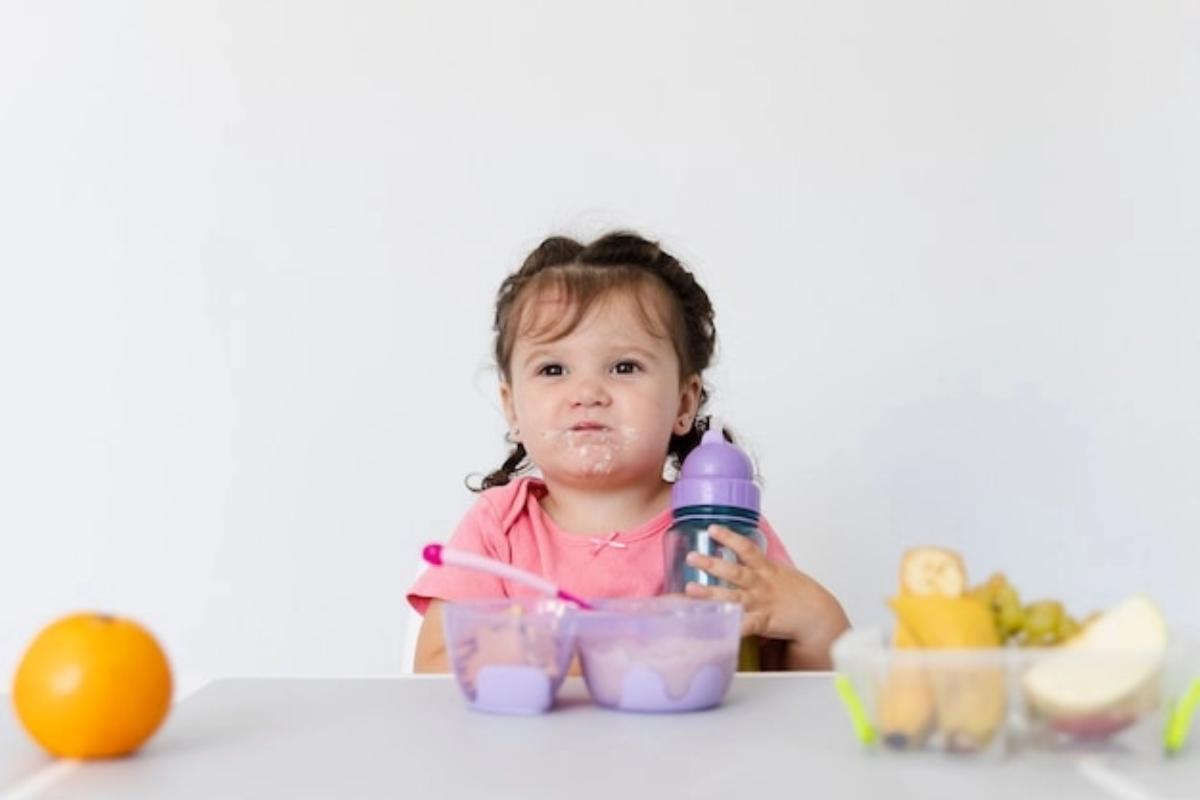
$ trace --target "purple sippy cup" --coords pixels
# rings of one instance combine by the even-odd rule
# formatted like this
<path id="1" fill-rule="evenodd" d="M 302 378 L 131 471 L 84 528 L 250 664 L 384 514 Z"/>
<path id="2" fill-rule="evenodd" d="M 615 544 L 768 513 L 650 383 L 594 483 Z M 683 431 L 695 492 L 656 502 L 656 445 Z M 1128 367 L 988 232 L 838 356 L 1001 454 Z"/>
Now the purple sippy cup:
<path id="1" fill-rule="evenodd" d="M 758 527 L 760 500 L 760 491 L 754 480 L 753 464 L 744 451 L 725 440 L 722 426 L 714 420 L 698 446 L 685 459 L 672 490 L 673 525 L 664 538 L 664 594 L 683 593 L 689 581 L 706 586 L 727 586 L 725 582 L 686 563 L 686 555 L 692 551 L 730 561 L 737 561 L 736 555 L 709 535 L 708 526 L 718 524 L 753 540 L 760 549 L 765 549 L 765 536 Z M 761 667 L 759 644 L 754 636 L 742 640 L 738 656 L 738 669 L 756 671 Z"/>
<path id="2" fill-rule="evenodd" d="M 691 551 L 731 561 L 737 560 L 733 552 L 716 542 L 708 533 L 709 525 L 719 524 L 752 539 L 761 549 L 765 549 L 765 537 L 759 529 L 760 490 L 754 480 L 753 464 L 743 450 L 725 440 L 722 429 L 715 421 L 697 447 L 686 457 L 672 491 L 673 524 L 664 539 L 664 594 L 682 593 L 687 583 L 694 582 L 702 585 L 723 586 L 724 582 L 687 564 L 685 558 Z"/>

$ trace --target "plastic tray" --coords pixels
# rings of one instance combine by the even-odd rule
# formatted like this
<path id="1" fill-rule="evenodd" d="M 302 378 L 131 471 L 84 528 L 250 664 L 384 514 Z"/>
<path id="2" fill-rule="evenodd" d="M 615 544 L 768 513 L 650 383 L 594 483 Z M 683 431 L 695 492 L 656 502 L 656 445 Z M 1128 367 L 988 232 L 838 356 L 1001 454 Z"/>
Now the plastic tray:
<path id="1" fill-rule="evenodd" d="M 939 751 L 998 758 L 1028 751 L 1123 752 L 1160 755 L 1180 753 L 1184 749 L 1193 712 L 1200 699 L 1200 671 L 1195 644 L 1176 641 L 1163 653 L 1098 652 L 1063 648 L 1001 648 L 962 650 L 895 649 L 885 630 L 852 630 L 835 642 L 832 652 L 838 687 L 861 742 L 869 748 L 898 753 Z"/>

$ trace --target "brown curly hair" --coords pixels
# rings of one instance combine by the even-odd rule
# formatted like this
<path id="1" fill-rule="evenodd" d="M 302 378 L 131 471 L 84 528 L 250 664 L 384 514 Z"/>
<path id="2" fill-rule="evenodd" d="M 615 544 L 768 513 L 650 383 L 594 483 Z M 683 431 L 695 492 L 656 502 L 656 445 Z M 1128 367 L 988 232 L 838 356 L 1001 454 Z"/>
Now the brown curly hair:
<path id="1" fill-rule="evenodd" d="M 615 290 L 627 290 L 636 300 L 641 316 L 651 330 L 665 326 L 679 363 L 681 379 L 703 374 L 713 358 L 716 341 L 714 311 L 708 296 L 689 270 L 656 243 L 626 230 L 609 233 L 586 245 L 569 238 L 556 236 L 545 239 L 524 261 L 521 267 L 504 279 L 498 291 L 494 319 L 494 360 L 504 379 L 509 382 L 511 357 L 518 332 L 558 339 L 571 333 L 596 302 Z M 515 476 L 532 468 L 523 445 L 518 442 L 500 467 L 484 477 L 478 487 L 467 485 L 475 492 L 506 484 Z M 570 312 L 533 330 L 526 313 L 530 300 L 548 291 L 563 299 Z M 676 468 L 699 442 L 709 422 L 698 414 L 688 434 L 671 435 L 666 455 Z M 701 388 L 698 410 L 702 410 L 709 397 L 707 388 Z M 648 298 L 662 298 L 648 308 Z"/>

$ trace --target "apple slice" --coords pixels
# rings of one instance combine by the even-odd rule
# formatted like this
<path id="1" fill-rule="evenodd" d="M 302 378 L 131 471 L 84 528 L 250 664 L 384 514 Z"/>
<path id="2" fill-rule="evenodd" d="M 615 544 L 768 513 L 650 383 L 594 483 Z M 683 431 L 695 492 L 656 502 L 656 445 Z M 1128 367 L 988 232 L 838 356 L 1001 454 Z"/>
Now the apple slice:
<path id="1" fill-rule="evenodd" d="M 1035 664 L 1024 674 L 1023 685 L 1031 705 L 1038 715 L 1047 718 L 1053 728 L 1082 738 L 1096 738 L 1110 735 L 1134 722 L 1144 712 L 1154 707 L 1158 698 L 1158 681 L 1168 637 L 1166 624 L 1160 610 L 1144 596 L 1135 595 L 1101 615 L 1071 641 Z"/>

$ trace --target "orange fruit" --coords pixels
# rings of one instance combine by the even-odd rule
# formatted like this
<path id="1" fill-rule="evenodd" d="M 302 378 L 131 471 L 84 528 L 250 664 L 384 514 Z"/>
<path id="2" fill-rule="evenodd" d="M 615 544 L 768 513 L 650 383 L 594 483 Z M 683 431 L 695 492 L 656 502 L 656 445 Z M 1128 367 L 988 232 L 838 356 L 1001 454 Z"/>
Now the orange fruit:
<path id="1" fill-rule="evenodd" d="M 168 712 L 172 691 L 171 671 L 163 650 L 146 628 L 133 621 L 99 613 L 78 613 L 55 621 L 37 635 L 21 659 L 13 686 L 13 700 L 17 715 L 28 732 L 44 749 L 57 756 L 76 758 L 98 758 L 120 756 L 134 751 L 156 731 Z"/>

